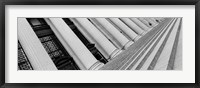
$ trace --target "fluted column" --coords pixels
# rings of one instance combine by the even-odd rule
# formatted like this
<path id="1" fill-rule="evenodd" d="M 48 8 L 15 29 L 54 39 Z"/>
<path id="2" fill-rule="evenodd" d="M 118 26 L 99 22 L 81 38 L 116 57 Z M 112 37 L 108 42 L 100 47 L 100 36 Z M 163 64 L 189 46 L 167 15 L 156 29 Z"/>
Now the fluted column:
<path id="1" fill-rule="evenodd" d="M 55 65 L 48 54 L 40 41 L 35 33 L 26 19 L 27 18 L 18 18 L 18 38 L 31 64 L 34 70 L 57 70 L 56 66 Z"/>
<path id="2" fill-rule="evenodd" d="M 128 18 L 119 18 L 126 24 L 134 31 L 138 34 L 140 35 L 144 35 L 145 33 L 145 31 L 141 29 L 141 28 Z"/>
<path id="3" fill-rule="evenodd" d="M 74 33 L 70 28 L 64 21 L 62 18 L 49 18 L 50 21 L 55 28 L 56 29 L 52 28 L 53 32 L 54 30 L 55 35 L 62 36 L 57 38 L 63 38 L 60 40 L 64 40 L 64 42 L 60 42 L 64 45 L 64 44 L 69 46 L 68 47 L 64 46 L 68 49 L 70 49 L 70 53 L 71 53 L 73 58 L 79 67 L 81 67 L 81 69 L 97 69 L 102 66 L 103 66 L 103 63 L 99 62 L 92 54 L 87 48 L 81 41 Z M 85 67 L 82 67 L 83 66 Z"/>
<path id="4" fill-rule="evenodd" d="M 145 17 L 142 17 L 137 19 L 139 20 L 147 26 L 151 28 L 154 26 L 150 25 L 148 21 L 143 18 Z"/>
<path id="5" fill-rule="evenodd" d="M 151 23 L 154 28 L 158 23 L 149 18 L 143 18 L 146 20 L 150 23 Z"/>
<path id="6" fill-rule="evenodd" d="M 164 17 L 160 17 L 160 20 L 164 21 L 166 18 Z"/>
<path id="7" fill-rule="evenodd" d="M 118 29 L 117 29 L 108 21 L 104 18 L 93 18 L 90 20 L 93 20 L 97 27 L 99 27 L 100 30 L 114 43 L 117 47 L 121 49 L 124 48 L 122 49 L 127 49 L 129 46 L 133 44 L 133 41 L 127 39 L 124 35 L 120 33 Z"/>
<path id="8" fill-rule="evenodd" d="M 120 20 L 118 19 L 120 18 L 109 18 L 109 20 L 111 20 L 118 28 L 119 26 L 120 31 L 121 30 L 128 35 L 131 39 L 135 41 L 139 39 L 141 36 L 140 36 L 133 31 L 131 30 L 133 29 L 131 29 L 125 24 Z"/>
<path id="9" fill-rule="evenodd" d="M 143 30 L 148 31 L 152 28 L 147 27 L 146 25 L 136 18 L 130 18 L 131 20 L 143 29 Z"/>
<path id="10" fill-rule="evenodd" d="M 71 18 L 71 19 L 78 28 L 79 31 L 92 43 L 94 43 L 98 50 L 103 54 L 106 59 L 110 59 L 114 57 L 119 51 L 120 53 L 120 50 L 115 47 L 100 31 L 86 18 Z"/>
<path id="11" fill-rule="evenodd" d="M 160 21 L 155 18 L 157 17 L 151 17 L 153 18 L 148 18 L 150 19 L 156 23 L 160 23 Z"/>
<path id="12" fill-rule="evenodd" d="M 161 17 L 155 17 L 157 18 L 153 18 L 159 21 L 160 22 L 164 21 L 166 19 Z"/>

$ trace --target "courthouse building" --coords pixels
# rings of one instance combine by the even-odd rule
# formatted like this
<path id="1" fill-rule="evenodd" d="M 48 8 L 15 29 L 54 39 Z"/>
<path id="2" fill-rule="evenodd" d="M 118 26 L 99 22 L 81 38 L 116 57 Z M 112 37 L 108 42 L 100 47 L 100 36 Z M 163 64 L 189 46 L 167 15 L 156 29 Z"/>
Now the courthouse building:
<path id="1" fill-rule="evenodd" d="M 182 33 L 181 26 L 182 18 L 160 17 L 139 17 L 135 18 L 131 17 L 127 18 L 114 18 L 109 18 L 18 18 L 18 70 L 182 70 Z"/>

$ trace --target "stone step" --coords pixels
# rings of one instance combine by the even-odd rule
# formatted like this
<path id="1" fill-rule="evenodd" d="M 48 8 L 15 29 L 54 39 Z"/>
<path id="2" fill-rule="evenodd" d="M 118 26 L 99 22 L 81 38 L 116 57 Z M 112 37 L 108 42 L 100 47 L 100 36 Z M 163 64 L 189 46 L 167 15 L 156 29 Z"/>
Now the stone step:
<path id="1" fill-rule="evenodd" d="M 175 20 L 173 20 L 164 30 L 158 37 L 157 36 L 153 44 L 152 43 L 152 48 L 151 46 L 149 51 L 146 52 L 148 52 L 145 56 L 144 54 L 144 58 L 141 59 L 143 59 L 135 69 L 138 70 L 142 69 L 143 70 L 147 70 L 147 69 L 154 57 L 159 48 L 164 40 L 167 34 L 171 28 Z"/>
<path id="2" fill-rule="evenodd" d="M 180 19 L 178 18 L 174 24 L 173 22 L 173 26 L 167 34 L 164 40 L 160 46 L 156 54 L 155 55 L 155 56 L 151 62 L 151 63 L 148 68 L 148 70 L 166 70 L 167 68 L 168 63 L 171 53 L 172 49 L 176 34 L 178 26 L 179 26 Z"/>

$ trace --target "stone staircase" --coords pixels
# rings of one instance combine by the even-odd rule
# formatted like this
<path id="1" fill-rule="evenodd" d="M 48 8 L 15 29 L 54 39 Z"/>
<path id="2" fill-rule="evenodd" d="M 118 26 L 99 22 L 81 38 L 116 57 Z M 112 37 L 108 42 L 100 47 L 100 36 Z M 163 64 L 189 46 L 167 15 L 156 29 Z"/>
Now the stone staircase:
<path id="1" fill-rule="evenodd" d="M 109 62 L 101 68 L 99 69 L 102 70 L 181 70 L 182 68 L 182 43 L 181 22 L 182 18 L 167 18 L 162 22 L 149 31 L 133 44 L 126 50 L 125 50 L 117 56 L 113 58 L 113 60 Z"/>

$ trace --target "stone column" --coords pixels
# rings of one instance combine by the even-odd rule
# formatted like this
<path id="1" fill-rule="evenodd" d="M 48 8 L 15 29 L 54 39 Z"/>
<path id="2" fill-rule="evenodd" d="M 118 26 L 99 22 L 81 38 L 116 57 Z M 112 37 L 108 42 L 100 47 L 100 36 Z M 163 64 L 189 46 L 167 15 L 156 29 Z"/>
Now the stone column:
<path id="1" fill-rule="evenodd" d="M 148 31 L 152 28 L 150 28 L 143 23 L 139 20 L 136 18 L 130 18 L 131 20 L 144 30 L 147 31 Z"/>
<path id="2" fill-rule="evenodd" d="M 148 18 L 150 19 L 156 23 L 160 23 L 160 21 L 155 18 L 157 17 L 151 17 L 153 18 Z"/>
<path id="3" fill-rule="evenodd" d="M 66 47 L 67 49 L 71 49 L 70 50 L 69 54 L 70 53 L 77 64 L 81 69 L 97 69 L 104 65 L 104 64 L 98 61 L 87 48 L 75 34 L 70 28 L 64 21 L 62 18 L 49 18 L 50 21 L 55 28 L 52 28 L 53 32 L 54 30 L 55 35 L 61 36 L 57 38 L 59 38 L 59 40 L 64 40 L 61 43 L 64 45 L 68 45 L 63 47 Z M 82 67 L 83 66 L 85 67 Z"/>
<path id="4" fill-rule="evenodd" d="M 110 22 L 112 22 L 121 30 L 126 34 L 129 36 L 127 37 L 129 37 L 133 40 L 135 41 L 139 39 L 141 36 L 140 36 L 133 31 L 131 30 L 133 29 L 131 29 L 118 18 L 110 18 L 108 19 L 112 21 Z"/>
<path id="5" fill-rule="evenodd" d="M 117 53 L 121 51 L 121 50 L 116 48 L 101 32 L 86 18 L 71 18 L 71 19 L 76 26 L 77 26 L 79 31 L 92 43 L 94 43 L 98 50 L 103 54 L 106 59 L 112 59 Z"/>
<path id="6" fill-rule="evenodd" d="M 18 38 L 21 44 L 34 70 L 57 70 L 56 66 L 55 65 L 48 54 L 40 41 L 30 25 L 26 19 L 27 18 L 18 18 Z"/>
<path id="7" fill-rule="evenodd" d="M 93 18 L 91 19 L 98 28 L 99 26 L 99 30 L 103 31 L 101 32 L 103 33 L 115 44 L 118 48 L 122 49 L 126 49 L 131 45 L 133 44 L 133 41 L 127 39 L 123 34 L 119 32 L 119 30 L 114 27 L 111 23 L 104 18 Z"/>
<path id="8" fill-rule="evenodd" d="M 159 17 L 155 17 L 154 19 L 159 21 L 160 22 L 164 21 L 165 19 L 166 18 Z"/>
<path id="9" fill-rule="evenodd" d="M 151 25 L 150 24 L 147 20 L 144 19 L 144 17 L 142 17 L 137 19 L 141 20 L 140 21 L 150 28 L 154 27 Z"/>
<path id="10" fill-rule="evenodd" d="M 154 27 L 157 25 L 158 25 L 158 23 L 149 18 L 143 18 L 146 20 L 153 25 L 151 26 Z"/>
<path id="11" fill-rule="evenodd" d="M 128 18 L 119 18 L 127 25 L 134 31 L 138 34 L 140 35 L 144 35 L 145 33 L 145 31 L 141 29 L 141 28 Z"/>

